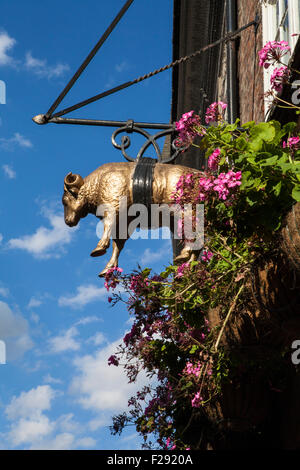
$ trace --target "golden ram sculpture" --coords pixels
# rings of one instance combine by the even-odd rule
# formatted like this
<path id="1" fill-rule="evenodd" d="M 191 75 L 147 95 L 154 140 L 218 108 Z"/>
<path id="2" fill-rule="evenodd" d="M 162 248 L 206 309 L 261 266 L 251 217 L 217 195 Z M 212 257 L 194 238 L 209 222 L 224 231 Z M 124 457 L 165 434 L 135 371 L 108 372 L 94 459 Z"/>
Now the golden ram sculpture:
<path id="1" fill-rule="evenodd" d="M 62 200 L 64 207 L 64 221 L 69 226 L 76 226 L 80 219 L 91 213 L 103 220 L 104 226 L 103 234 L 95 249 L 91 252 L 91 256 L 95 257 L 104 255 L 109 247 L 113 227 L 118 225 L 121 198 L 127 198 L 127 210 L 133 203 L 133 176 L 136 165 L 135 161 L 104 164 L 84 178 L 77 174 L 68 173 L 64 181 L 64 192 Z M 173 204 L 171 196 L 181 175 L 198 171 L 184 166 L 156 163 L 153 171 L 152 200 L 153 204 Z M 130 235 L 128 232 L 126 237 L 122 238 L 112 237 L 113 249 L 111 258 L 99 276 L 104 276 L 108 269 L 118 265 L 118 258 L 123 246 Z M 176 260 L 181 262 L 197 258 L 194 250 L 186 242 Z M 97 210 L 99 206 L 107 208 L 103 215 L 99 216 Z M 175 227 L 169 226 L 172 231 Z M 119 233 L 116 229 L 115 233 Z"/>

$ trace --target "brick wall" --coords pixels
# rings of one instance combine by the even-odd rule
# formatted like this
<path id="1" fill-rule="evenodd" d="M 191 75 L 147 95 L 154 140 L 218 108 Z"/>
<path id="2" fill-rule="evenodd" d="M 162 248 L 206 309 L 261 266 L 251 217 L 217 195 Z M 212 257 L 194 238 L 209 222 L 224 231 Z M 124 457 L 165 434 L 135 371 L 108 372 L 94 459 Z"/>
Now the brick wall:
<path id="1" fill-rule="evenodd" d="M 263 84 L 263 70 L 258 64 L 258 52 L 262 47 L 262 24 L 260 23 L 255 36 L 254 26 L 249 28 L 241 33 L 238 54 L 238 71 L 240 110 L 240 118 L 242 123 L 253 120 L 257 122 L 264 121 L 264 106 L 263 95 L 264 91 Z M 258 12 L 261 17 L 261 8 L 259 0 L 238 0 L 238 28 L 252 21 Z"/>

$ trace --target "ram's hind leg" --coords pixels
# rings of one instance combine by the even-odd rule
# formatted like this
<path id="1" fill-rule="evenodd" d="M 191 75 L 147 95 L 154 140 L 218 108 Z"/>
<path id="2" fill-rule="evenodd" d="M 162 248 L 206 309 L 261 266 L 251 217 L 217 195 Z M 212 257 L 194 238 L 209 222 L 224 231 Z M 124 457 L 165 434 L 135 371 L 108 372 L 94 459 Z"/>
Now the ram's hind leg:
<path id="1" fill-rule="evenodd" d="M 111 258 L 105 267 L 99 275 L 99 277 L 104 277 L 108 270 L 113 267 L 118 267 L 118 261 L 119 255 L 123 248 L 126 241 L 126 239 L 113 239 L 113 250 Z"/>

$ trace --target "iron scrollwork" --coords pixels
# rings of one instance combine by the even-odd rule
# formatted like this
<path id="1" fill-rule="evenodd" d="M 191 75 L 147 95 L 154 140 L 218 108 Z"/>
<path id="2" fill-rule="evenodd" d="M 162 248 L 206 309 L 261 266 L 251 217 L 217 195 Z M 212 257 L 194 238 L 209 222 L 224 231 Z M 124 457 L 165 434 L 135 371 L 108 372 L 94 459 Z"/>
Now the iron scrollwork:
<path id="1" fill-rule="evenodd" d="M 137 162 L 143 157 L 145 153 L 151 146 L 154 148 L 158 163 L 168 163 L 172 161 L 182 152 L 186 150 L 187 146 L 178 145 L 178 141 L 177 138 L 173 138 L 171 144 L 171 154 L 169 158 L 163 158 L 162 152 L 158 143 L 157 142 L 158 139 L 165 137 L 169 135 L 174 137 L 175 127 L 173 124 L 167 129 L 163 130 L 153 135 L 150 134 L 144 129 L 135 125 L 134 121 L 128 120 L 126 125 L 115 130 L 111 138 L 113 146 L 117 149 L 121 150 L 122 154 L 127 161 L 133 162 Z M 145 137 L 146 141 L 140 149 L 136 157 L 129 156 L 126 151 L 131 145 L 131 139 L 129 135 L 135 132 Z M 117 135 L 124 133 L 128 134 L 121 137 L 121 144 L 116 141 Z"/>

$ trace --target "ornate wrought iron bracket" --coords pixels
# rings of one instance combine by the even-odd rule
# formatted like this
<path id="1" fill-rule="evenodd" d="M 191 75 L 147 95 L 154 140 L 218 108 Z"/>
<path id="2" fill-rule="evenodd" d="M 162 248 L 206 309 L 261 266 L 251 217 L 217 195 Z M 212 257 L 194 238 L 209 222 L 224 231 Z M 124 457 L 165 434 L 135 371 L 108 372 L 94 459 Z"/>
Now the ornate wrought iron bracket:
<path id="1" fill-rule="evenodd" d="M 159 162 L 168 163 L 174 160 L 180 152 L 184 151 L 186 147 L 176 145 L 177 138 L 173 138 L 171 144 L 172 152 L 169 158 L 163 158 L 162 152 L 157 140 L 170 135 L 172 137 L 175 131 L 175 125 L 168 125 L 170 127 L 153 135 L 149 134 L 147 131 L 137 124 L 135 124 L 133 120 L 128 120 L 126 125 L 114 131 L 112 135 L 112 143 L 114 147 L 121 151 L 125 159 L 132 162 L 135 161 L 139 161 L 150 147 L 154 148 L 158 163 Z M 146 140 L 140 149 L 136 157 L 129 156 L 126 150 L 131 146 L 131 139 L 129 134 L 136 133 L 144 136 Z M 120 133 L 125 133 L 128 135 L 123 135 L 121 139 L 121 143 L 117 143 L 116 138 Z"/>
<path id="2" fill-rule="evenodd" d="M 156 123 L 136 122 L 132 120 L 124 121 L 96 120 L 91 119 L 69 118 L 54 117 L 48 120 L 47 121 L 44 115 L 38 115 L 33 118 L 34 122 L 41 125 L 50 123 L 61 124 L 85 125 L 98 126 L 117 127 L 117 129 L 113 132 L 111 140 L 113 145 L 116 149 L 121 150 L 122 154 L 126 160 L 133 162 L 141 159 L 150 147 L 154 148 L 156 157 L 158 162 L 168 163 L 172 161 L 182 152 L 186 150 L 187 146 L 179 146 L 177 143 L 177 139 L 174 134 L 175 132 L 175 124 Z M 126 151 L 131 145 L 131 139 L 129 135 L 135 133 L 136 133 L 145 137 L 146 141 L 142 146 L 136 157 L 128 155 Z M 161 149 L 157 141 L 157 140 L 167 136 L 171 136 L 171 154 L 169 158 L 163 158 Z M 156 134 L 152 135 L 144 129 L 160 130 Z M 128 135 L 123 135 L 119 144 L 116 139 L 121 133 L 125 133 Z"/>

